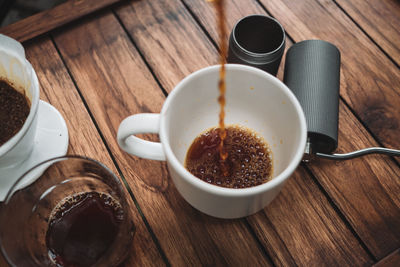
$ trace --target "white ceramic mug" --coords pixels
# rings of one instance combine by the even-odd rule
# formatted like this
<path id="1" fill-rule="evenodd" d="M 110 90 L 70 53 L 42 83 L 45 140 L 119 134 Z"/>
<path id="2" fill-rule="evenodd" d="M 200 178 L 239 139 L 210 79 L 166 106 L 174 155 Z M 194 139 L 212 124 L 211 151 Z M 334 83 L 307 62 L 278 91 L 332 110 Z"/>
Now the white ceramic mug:
<path id="1" fill-rule="evenodd" d="M 0 146 L 0 168 L 13 167 L 21 162 L 29 156 L 34 146 L 34 141 L 37 125 L 37 117 L 39 102 L 39 83 L 35 72 L 31 65 L 26 59 L 24 49 L 20 43 L 13 39 L 4 35 L 0 34 L 0 77 L 7 80 L 12 83 L 14 88 L 18 90 L 24 90 L 26 95 L 29 99 L 31 104 L 29 114 L 21 129 L 10 139 L 7 142 Z"/>
<path id="2" fill-rule="evenodd" d="M 121 148 L 130 154 L 149 159 L 160 160 L 166 160 L 171 177 L 177 189 L 187 202 L 197 209 L 209 215 L 221 218 L 239 218 L 255 213 L 266 206 L 277 196 L 285 182 L 294 171 L 303 157 L 306 141 L 306 121 L 301 106 L 291 91 L 279 80 L 273 76 L 261 70 L 243 65 L 227 64 L 226 69 L 226 124 L 238 124 L 253 129 L 267 141 L 273 154 L 273 176 L 272 180 L 257 186 L 241 189 L 225 188 L 210 184 L 193 176 L 184 166 L 185 157 L 188 149 L 193 141 L 199 134 L 212 127 L 218 126 L 218 116 L 220 108 L 217 99 L 219 92 L 217 87 L 219 76 L 219 66 L 206 67 L 190 75 L 181 81 L 168 96 L 160 114 L 139 114 L 133 115 L 123 120 L 119 127 L 118 134 L 118 142 Z M 133 135 L 142 133 L 159 133 L 160 142 L 151 142 L 139 138 Z"/>

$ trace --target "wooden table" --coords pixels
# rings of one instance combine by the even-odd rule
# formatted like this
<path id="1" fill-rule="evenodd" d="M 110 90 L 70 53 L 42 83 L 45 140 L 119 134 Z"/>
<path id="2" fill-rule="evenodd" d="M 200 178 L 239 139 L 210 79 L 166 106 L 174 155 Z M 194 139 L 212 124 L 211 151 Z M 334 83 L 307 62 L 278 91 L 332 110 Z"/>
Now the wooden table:
<path id="1" fill-rule="evenodd" d="M 57 24 L 43 23 L 59 17 L 54 15 L 41 17 L 43 27 L 38 31 L 33 22 L 5 27 L 0 31 L 23 41 L 27 56 L 38 74 L 41 88 L 41 98 L 55 106 L 63 115 L 68 125 L 70 137 L 69 154 L 81 154 L 100 160 L 121 177 L 127 187 L 137 229 L 131 254 L 124 266 L 226 266 L 350 266 L 400 266 L 400 159 L 374 155 L 343 162 L 323 160 L 300 166 L 276 199 L 262 211 L 243 219 L 223 220 L 210 217 L 195 210 L 179 195 L 169 176 L 165 162 L 145 160 L 125 154 L 116 143 L 116 133 L 121 120 L 131 114 L 143 112 L 159 112 L 166 97 L 180 80 L 195 70 L 218 63 L 217 34 L 213 5 L 203 0 L 121 1 L 83 17 L 77 16 Z M 339 153 L 372 146 L 400 148 L 400 2 L 396 0 L 367 1 L 361 0 L 300 0 L 233 0 L 227 2 L 227 22 L 230 30 L 237 20 L 248 14 L 269 14 L 281 22 L 287 33 L 287 48 L 297 41 L 316 38 L 330 41 L 339 48 L 342 55 L 340 100 Z M 277 78 L 283 78 L 283 63 Z M 70 14 L 72 10 L 63 10 L 62 14 Z"/>

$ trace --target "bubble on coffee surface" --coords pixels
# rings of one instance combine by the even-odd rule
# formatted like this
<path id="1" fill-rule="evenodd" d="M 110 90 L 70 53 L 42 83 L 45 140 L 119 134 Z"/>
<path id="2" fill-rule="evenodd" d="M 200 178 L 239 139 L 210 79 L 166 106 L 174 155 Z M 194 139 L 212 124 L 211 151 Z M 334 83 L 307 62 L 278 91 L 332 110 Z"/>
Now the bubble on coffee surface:
<path id="1" fill-rule="evenodd" d="M 234 125 L 226 126 L 227 136 L 224 142 L 224 150 L 228 153 L 228 157 L 223 163 L 220 159 L 218 146 L 220 141 L 219 134 L 219 128 L 212 128 L 208 130 L 196 137 L 189 149 L 186 156 L 185 165 L 186 169 L 198 178 L 208 183 L 223 187 L 234 188 L 245 188 L 259 185 L 268 181 L 271 179 L 273 169 L 272 162 L 272 154 L 267 143 L 262 137 L 252 130 L 242 126 Z M 222 171 L 224 167 L 224 163 L 227 171 L 227 175 Z"/>

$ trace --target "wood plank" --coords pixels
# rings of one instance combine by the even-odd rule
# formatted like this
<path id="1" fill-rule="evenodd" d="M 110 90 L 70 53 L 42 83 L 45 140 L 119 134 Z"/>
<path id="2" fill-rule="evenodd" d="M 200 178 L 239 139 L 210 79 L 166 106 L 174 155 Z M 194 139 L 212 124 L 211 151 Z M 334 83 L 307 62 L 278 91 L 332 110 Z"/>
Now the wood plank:
<path id="1" fill-rule="evenodd" d="M 74 85 L 53 44 L 49 38 L 43 38 L 25 45 L 27 57 L 37 73 L 41 89 L 41 99 L 50 103 L 58 109 L 65 119 L 69 130 L 69 147 L 68 154 L 78 154 L 87 156 L 100 161 L 117 173 L 116 169 L 107 150 L 88 113 Z M 127 195 L 132 212 L 136 230 L 132 249 L 129 257 L 127 263 L 136 264 L 140 266 L 164 265 L 162 258 L 155 245 L 144 223 L 131 198 Z"/>
<path id="2" fill-rule="evenodd" d="M 399 248 L 389 255 L 375 264 L 374 267 L 389 267 L 400 266 L 400 248 Z"/>
<path id="3" fill-rule="evenodd" d="M 398 137 L 400 130 L 400 87 L 400 71 L 353 22 L 333 1 L 316 1 L 312 0 L 296 1 L 287 0 L 273 1 L 260 0 L 263 4 L 282 24 L 291 37 L 297 42 L 302 40 L 316 38 L 325 40 L 333 43 L 340 49 L 342 58 L 341 85 L 341 95 L 371 131 L 385 146 L 400 149 L 400 141 Z"/>
<path id="4" fill-rule="evenodd" d="M 145 55 L 146 59 L 165 90 L 169 92 L 173 89 L 176 84 L 188 74 L 209 65 L 218 64 L 218 54 L 211 42 L 209 42 L 203 34 L 201 28 L 196 24 L 191 16 L 179 2 L 175 4 L 165 1 L 156 1 L 159 3 L 152 5 L 145 2 L 149 1 L 139 1 L 132 3 L 128 3 L 116 9 L 118 15 L 123 21 L 125 27 L 134 39 L 136 44 Z M 152 53 L 158 56 L 148 56 Z M 163 53 L 160 58 L 159 51 Z M 187 21 L 192 23 L 184 23 Z"/>
<path id="5" fill-rule="evenodd" d="M 343 178 L 343 174 L 351 172 L 364 174 L 368 179 L 363 178 L 372 190 L 374 184 L 390 184 L 390 186 L 379 187 L 375 197 L 374 201 L 382 201 L 387 204 L 386 208 L 393 212 L 393 216 L 385 217 L 388 221 L 397 222 L 396 216 L 399 212 L 398 197 L 400 193 L 396 179 L 398 175 L 398 167 L 389 160 L 374 162 L 373 163 L 370 158 L 356 161 L 357 163 L 352 162 L 352 169 L 348 168 L 336 168 L 341 164 L 334 164 L 331 161 L 326 164 L 335 168 L 335 178 L 332 177 L 332 168 L 326 171 L 314 172 L 318 177 L 324 172 L 323 177 L 330 177 L 332 185 L 325 187 L 329 194 L 334 198 L 336 202 L 341 202 L 340 206 L 342 210 L 352 223 L 357 232 L 364 233 L 361 237 L 365 241 L 369 242 L 372 249 L 376 252 L 378 257 L 383 255 L 397 246 L 398 242 L 397 236 L 400 233 L 391 227 L 386 228 L 386 233 L 392 237 L 389 247 L 380 246 L 381 243 L 385 243 L 385 238 L 377 234 L 373 236 L 366 229 L 375 223 L 368 212 L 363 210 L 363 205 L 353 207 L 351 202 L 356 200 L 351 198 L 353 190 L 357 190 L 356 185 L 342 185 L 339 181 Z M 377 145 L 370 137 L 360 140 L 345 140 L 346 134 L 342 129 L 347 129 L 347 133 L 351 133 L 352 136 L 358 136 L 362 133 L 363 137 L 368 135 L 363 128 L 349 111 L 341 104 L 340 123 L 341 134 L 339 137 L 339 145 L 343 151 L 350 151 L 356 148 L 351 144 L 356 141 L 359 148 L 373 145 Z M 212 36 L 216 36 L 214 25 L 206 22 L 210 20 L 213 15 L 207 4 L 190 0 L 187 0 L 188 5 L 199 18 L 205 28 L 210 32 Z M 235 9 L 243 9 L 253 3 L 250 1 L 237 1 L 238 4 L 242 4 L 242 6 Z M 347 213 L 348 207 L 352 207 L 359 210 L 356 217 L 352 214 Z M 372 173 L 366 172 L 365 167 L 371 164 L 374 166 Z M 342 199 L 340 193 L 342 189 L 345 192 L 348 199 Z M 369 194 L 363 193 L 362 200 L 369 200 Z M 325 170 L 320 166 L 315 164 L 315 168 Z M 293 33 L 286 29 L 291 37 Z M 391 203 L 393 199 L 396 199 L 395 204 Z M 352 129 L 358 129 L 357 134 Z M 295 32 L 295 29 L 288 27 Z M 346 77 L 346 82 L 350 78 Z M 285 13 L 282 9 L 281 14 Z M 228 23 L 233 26 L 231 21 Z M 227 16 L 231 18 L 234 16 Z M 384 167 L 381 167 L 382 163 Z"/>
<path id="6" fill-rule="evenodd" d="M 29 17 L 7 26 L 0 28 L 0 33 L 7 35 L 21 42 L 25 41 L 50 31 L 65 24 L 98 10 L 122 0 L 98 0 L 94 1 L 90 0 L 69 0 L 51 9 L 43 11 Z"/>
<path id="7" fill-rule="evenodd" d="M 215 22 L 216 15 L 212 3 L 206 1 L 186 0 L 180 0 L 185 3 L 202 25 L 207 31 L 209 33 L 213 40 L 219 40 L 218 33 L 218 28 Z M 235 0 L 231 1 L 225 1 L 226 14 L 226 23 L 229 34 L 232 31 L 233 27 L 242 17 L 254 14 L 265 14 L 265 12 L 260 5 L 258 5 L 256 0 L 250 0 L 240 1 Z M 281 68 L 283 67 L 281 64 Z"/>
<path id="8" fill-rule="evenodd" d="M 395 0 L 368 1 L 358 0 L 336 0 L 340 7 L 348 13 L 351 17 L 375 42 L 400 66 L 400 2 Z"/>
<path id="9" fill-rule="evenodd" d="M 278 17 L 291 36 L 297 41 L 308 38 L 317 37 L 333 42 L 339 47 L 342 53 L 342 67 L 341 94 L 379 139 L 386 145 L 400 147 L 398 138 L 400 115 L 400 100 L 397 85 L 400 79 L 397 69 L 359 30 L 333 3 L 325 2 L 318 4 L 312 1 L 306 1 L 302 5 L 284 0 L 279 5 L 265 1 L 261 1 L 274 16 Z M 332 162 L 316 165 L 311 169 L 346 216 L 371 251 L 378 259 L 399 246 L 400 228 L 395 226 L 399 224 L 399 169 L 390 159 L 383 157 L 370 157 L 366 159 L 338 163 L 334 167 Z M 364 129 L 355 121 L 348 124 L 351 113 L 341 105 L 339 146 L 342 152 L 377 145 Z M 347 173 L 355 174 L 352 180 L 345 183 Z M 363 203 L 370 203 L 369 207 L 374 208 L 374 212 L 365 209 Z M 318 25 L 329 25 L 329 30 L 324 27 Z M 370 215 L 383 216 L 377 219 Z M 383 221 L 383 225 L 378 225 L 379 221 Z M 383 234 L 371 230 L 383 231 Z M 297 18 L 307 17 L 307 20 Z"/>
<path id="10" fill-rule="evenodd" d="M 349 161 L 335 162 L 324 160 L 308 165 L 312 171 L 338 207 L 345 215 L 354 229 L 376 258 L 380 259 L 400 246 L 400 170 L 397 164 L 388 157 L 375 155 Z M 339 118 L 340 122 L 339 135 L 341 146 L 338 152 L 351 151 L 367 146 L 376 146 L 377 144 L 364 128 L 356 120 L 350 120 L 352 113 L 341 103 Z"/>
<path id="11" fill-rule="evenodd" d="M 400 171 L 397 165 L 388 158 L 371 156 L 363 159 L 340 163 L 328 161 L 324 163 L 315 163 L 311 165 L 311 169 L 335 203 L 344 214 L 358 234 L 371 250 L 376 257 L 380 258 L 399 246 L 399 239 L 400 229 L 396 225 L 400 225 L 400 208 L 399 201 L 400 191 L 398 178 Z M 340 112 L 340 128 L 339 145 L 342 152 L 350 151 L 365 147 L 377 145 L 357 120 L 341 101 Z M 215 27 L 212 23 L 207 23 L 214 15 L 208 4 L 201 1 L 185 0 L 190 8 L 211 35 L 216 39 L 217 35 Z M 235 1 L 236 4 L 228 4 L 229 16 L 228 23 L 231 29 L 239 18 L 250 13 L 245 11 L 251 5 L 251 13 L 258 9 L 255 13 L 265 13 L 254 1 Z M 348 178 L 350 172 L 356 181 L 352 183 Z M 239 10 L 244 13 L 236 16 L 234 10 Z M 292 36 L 293 26 L 286 31 Z M 370 203 L 368 210 L 363 203 Z M 383 226 L 378 231 L 379 223 Z M 376 203 L 381 203 L 379 209 Z M 284 14 L 284 9 L 279 13 Z M 289 48 L 291 43 L 287 42 Z M 348 137 L 349 133 L 353 138 Z M 348 83 L 353 82 L 349 79 Z M 291 12 L 289 8 L 287 12 Z"/>
<path id="12" fill-rule="evenodd" d="M 264 209 L 263 213 L 258 213 L 248 218 L 249 223 L 251 224 L 262 243 L 274 260 L 274 264 L 278 266 L 366 266 L 373 263 L 355 238 L 348 238 L 353 234 L 338 216 L 326 197 L 322 194 L 318 187 L 313 181 L 303 167 L 299 167 L 291 179 L 274 202 Z"/>
<path id="13" fill-rule="evenodd" d="M 259 213 L 249 220 L 275 264 L 280 265 L 294 265 L 294 259 L 300 263 L 318 265 L 325 265 L 332 262 L 365 264 L 372 261 L 335 212 L 326 199 L 304 170 L 300 170 L 295 176 L 297 179 L 289 181 L 282 196 L 272 204 L 272 208 L 267 208 L 265 213 Z M 116 10 L 118 15 L 154 72 L 157 76 L 162 75 L 160 79 L 162 85 L 170 91 L 170 84 L 176 84 L 180 77 L 165 72 L 165 65 L 160 62 L 163 57 L 170 57 L 170 49 L 181 51 L 179 55 L 173 55 L 174 60 L 183 64 L 190 61 L 190 67 L 194 69 L 214 63 L 215 47 L 200 54 L 196 52 L 199 47 L 205 47 L 202 42 L 209 42 L 198 37 L 204 35 L 197 30 L 197 26 L 193 20 L 188 20 L 185 9 L 176 1 L 158 1 L 157 3 L 141 2 L 136 2 L 129 6 L 124 6 Z M 230 26 L 244 14 L 259 13 L 263 11 L 255 4 L 243 3 L 239 1 L 228 1 L 229 16 Z M 209 21 L 204 27 L 209 30 L 208 26 L 212 27 L 213 14 L 212 7 L 204 1 L 196 1 L 197 9 L 196 14 L 200 21 Z M 174 31 L 177 25 L 184 28 L 186 32 L 197 32 L 196 38 L 193 42 L 189 39 L 185 43 L 177 42 L 170 47 L 169 40 L 176 40 L 181 38 L 183 30 Z M 157 40 L 152 37 L 152 31 L 158 31 Z M 300 228 L 307 224 L 311 228 L 304 231 Z M 203 18 L 202 14 L 209 14 L 208 18 Z M 303 190 L 298 189 L 301 180 Z M 156 20 L 163 21 L 162 25 L 156 23 Z M 298 212 L 294 212 L 291 207 L 295 207 Z M 306 248 L 302 248 L 301 244 L 307 244 Z M 211 57 L 214 61 L 206 62 Z M 263 236 L 270 236 L 267 241 Z M 283 224 L 281 216 L 286 219 Z M 309 207 L 316 204 L 316 208 Z M 146 13 L 154 15 L 149 17 Z M 201 6 L 207 8 L 201 10 Z M 292 235 L 292 231 L 298 233 Z"/>
<path id="14" fill-rule="evenodd" d="M 115 138 L 120 121 L 130 114 L 141 112 L 159 112 L 165 97 L 133 45 L 111 12 L 83 22 L 75 27 L 69 27 L 54 36 L 56 42 L 73 76 L 108 143 L 146 218 L 170 263 L 177 266 L 208 265 L 261 265 L 266 266 L 270 264 L 243 220 L 221 221 L 199 213 L 183 200 L 169 178 L 165 163 L 140 159 L 128 155 L 119 148 Z M 139 1 L 132 4 L 141 4 L 148 1 Z M 173 70 L 164 69 L 172 74 Z"/>

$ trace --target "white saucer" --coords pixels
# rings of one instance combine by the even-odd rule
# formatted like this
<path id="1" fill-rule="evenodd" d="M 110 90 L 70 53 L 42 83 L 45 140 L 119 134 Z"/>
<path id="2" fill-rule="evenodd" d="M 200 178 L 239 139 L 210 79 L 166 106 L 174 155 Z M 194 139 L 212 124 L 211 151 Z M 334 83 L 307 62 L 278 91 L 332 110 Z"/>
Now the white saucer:
<path id="1" fill-rule="evenodd" d="M 66 155 L 67 152 L 69 139 L 67 126 L 64 119 L 57 109 L 48 103 L 40 100 L 38 112 L 38 120 L 34 147 L 32 152 L 28 158 L 17 166 L 10 168 L 0 168 L 0 201 L 4 201 L 5 198 L 8 191 L 18 178 L 31 168 L 39 163 L 51 158 Z M 45 170 L 46 166 L 43 167 L 25 178 L 17 189 L 20 189 L 34 182 Z"/>

